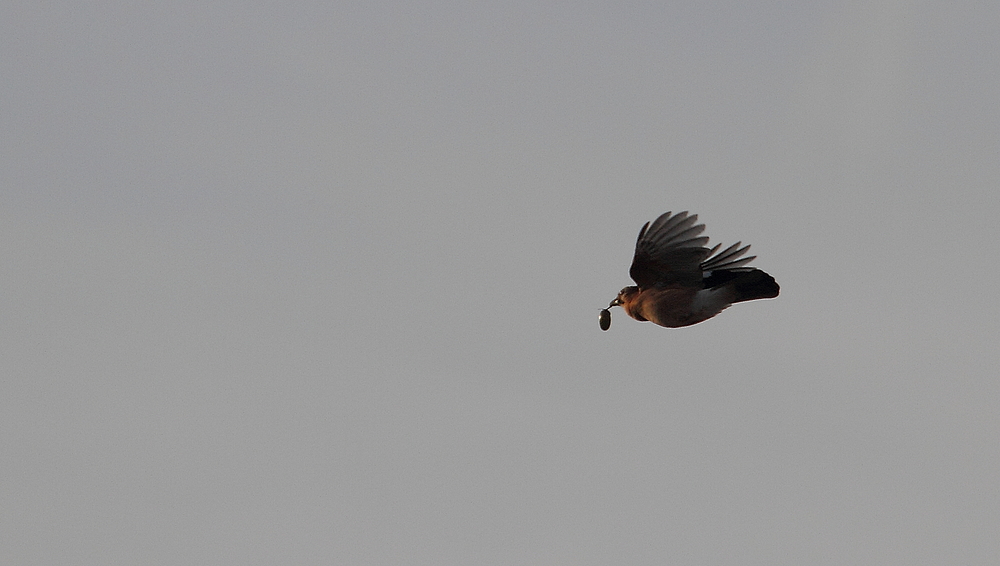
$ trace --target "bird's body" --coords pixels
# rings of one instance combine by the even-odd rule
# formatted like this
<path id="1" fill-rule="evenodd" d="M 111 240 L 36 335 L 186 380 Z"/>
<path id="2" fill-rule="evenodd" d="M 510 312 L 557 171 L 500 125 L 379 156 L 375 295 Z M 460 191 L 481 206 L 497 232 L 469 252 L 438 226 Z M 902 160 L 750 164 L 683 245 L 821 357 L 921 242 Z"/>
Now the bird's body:
<path id="1" fill-rule="evenodd" d="M 703 321 L 720 312 L 726 306 L 719 307 L 719 301 L 714 301 L 708 295 L 711 291 L 677 288 L 658 289 L 654 288 L 639 292 L 631 293 L 627 301 L 623 300 L 622 305 L 628 315 L 639 321 L 650 321 L 663 327 L 683 327 Z"/>
<path id="2" fill-rule="evenodd" d="M 705 248 L 708 238 L 699 235 L 705 228 L 703 224 L 696 224 L 697 216 L 682 212 L 674 216 L 668 212 L 643 227 L 639 234 L 630 274 L 637 285 L 624 288 L 608 307 L 622 306 L 628 315 L 639 321 L 650 321 L 663 327 L 683 327 L 707 320 L 734 303 L 778 296 L 779 288 L 773 277 L 756 268 L 745 267 L 755 256 L 741 257 L 749 248 L 738 243 L 717 254 L 718 245 L 711 249 Z M 610 318 L 604 316 L 602 311 L 602 330 L 610 326 Z"/>

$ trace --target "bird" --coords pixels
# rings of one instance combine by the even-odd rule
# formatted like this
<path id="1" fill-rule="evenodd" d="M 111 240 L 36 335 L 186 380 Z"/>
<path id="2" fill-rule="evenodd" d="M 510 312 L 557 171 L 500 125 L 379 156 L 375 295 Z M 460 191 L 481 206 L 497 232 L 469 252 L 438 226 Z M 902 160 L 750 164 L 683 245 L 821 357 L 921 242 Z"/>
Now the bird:
<path id="1" fill-rule="evenodd" d="M 675 214 L 667 212 L 642 227 L 639 233 L 629 274 L 636 284 L 622 289 L 606 309 L 601 310 L 599 321 L 602 330 L 608 330 L 611 321 L 610 308 L 621 306 L 629 316 L 638 321 L 649 321 L 660 326 L 672 328 L 685 327 L 705 321 L 735 303 L 777 297 L 781 288 L 772 276 L 759 269 L 747 266 L 756 256 L 743 257 L 750 247 L 739 242 L 716 254 L 721 245 L 707 249 L 708 237 L 699 235 L 705 230 L 705 224 L 697 224 L 698 216 L 685 211 Z"/>

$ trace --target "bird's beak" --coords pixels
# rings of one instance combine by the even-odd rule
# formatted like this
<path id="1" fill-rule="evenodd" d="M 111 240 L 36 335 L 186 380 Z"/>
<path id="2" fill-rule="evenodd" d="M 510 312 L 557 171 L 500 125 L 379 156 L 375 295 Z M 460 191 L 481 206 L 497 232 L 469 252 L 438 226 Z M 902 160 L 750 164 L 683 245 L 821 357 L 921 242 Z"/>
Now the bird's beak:
<path id="1" fill-rule="evenodd" d="M 609 309 L 615 306 L 619 306 L 623 305 L 623 303 L 620 299 L 620 297 L 616 297 L 609 305 Z"/>

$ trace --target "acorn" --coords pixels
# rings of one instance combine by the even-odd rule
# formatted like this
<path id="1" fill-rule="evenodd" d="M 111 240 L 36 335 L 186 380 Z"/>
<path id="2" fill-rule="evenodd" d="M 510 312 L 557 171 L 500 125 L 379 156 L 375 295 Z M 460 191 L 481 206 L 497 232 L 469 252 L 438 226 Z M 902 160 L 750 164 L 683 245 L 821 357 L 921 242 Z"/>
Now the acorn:
<path id="1" fill-rule="evenodd" d="M 611 312 L 606 308 L 600 311 L 599 321 L 602 331 L 606 331 L 610 328 L 611 322 Z"/>

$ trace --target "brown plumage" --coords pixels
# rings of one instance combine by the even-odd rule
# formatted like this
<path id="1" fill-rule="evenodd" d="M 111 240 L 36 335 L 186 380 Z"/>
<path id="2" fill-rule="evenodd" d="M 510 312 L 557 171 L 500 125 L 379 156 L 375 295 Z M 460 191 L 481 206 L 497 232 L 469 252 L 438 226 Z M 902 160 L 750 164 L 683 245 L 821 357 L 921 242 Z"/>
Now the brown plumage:
<path id="1" fill-rule="evenodd" d="M 601 314 L 601 328 L 606 331 L 610 326 L 610 308 L 620 306 L 633 318 L 640 321 L 650 321 L 665 327 L 683 327 L 707 320 L 734 303 L 779 296 L 779 287 L 772 276 L 756 268 L 744 267 L 757 256 L 742 257 L 751 246 L 740 247 L 740 241 L 716 254 L 719 244 L 711 249 L 704 247 L 710 238 L 700 235 L 705 229 L 704 224 L 696 224 L 698 215 L 689 215 L 686 211 L 673 215 L 670 211 L 642 227 L 638 236 L 633 261 L 629 272 L 636 285 L 625 287 Z"/>

